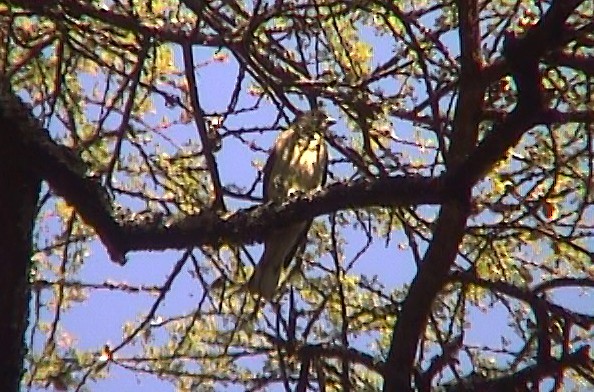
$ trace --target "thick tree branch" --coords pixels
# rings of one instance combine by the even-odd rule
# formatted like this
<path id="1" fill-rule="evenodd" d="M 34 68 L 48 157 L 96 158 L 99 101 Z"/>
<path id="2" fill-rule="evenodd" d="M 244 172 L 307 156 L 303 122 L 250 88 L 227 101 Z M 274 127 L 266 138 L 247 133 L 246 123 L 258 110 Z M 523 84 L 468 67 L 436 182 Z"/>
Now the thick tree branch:
<path id="1" fill-rule="evenodd" d="M 456 272 L 451 275 L 450 279 L 455 282 L 461 282 L 465 284 L 470 284 L 485 288 L 493 292 L 498 292 L 529 304 L 536 320 L 536 327 L 535 334 L 537 343 L 536 365 L 516 373 L 514 377 L 509 376 L 499 379 L 487 381 L 480 380 L 480 386 L 472 386 L 478 390 L 517 390 L 511 387 L 524 386 L 528 381 L 537 384 L 545 377 L 561 373 L 567 365 L 567 358 L 564 344 L 563 353 L 559 360 L 553 357 L 552 347 L 556 339 L 556 333 L 551 324 L 553 319 L 564 320 L 564 332 L 569 335 L 571 326 L 576 325 L 587 331 L 594 325 L 594 317 L 589 315 L 569 310 L 561 306 L 550 302 L 544 297 L 536 293 L 535 289 L 531 290 L 518 287 L 504 281 L 491 281 L 483 279 L 470 272 Z M 549 373 L 551 366 L 560 365 L 555 373 Z M 519 374 L 530 374 L 530 377 L 523 379 Z M 464 382 L 462 391 L 471 388 Z M 583 354 L 588 358 L 588 349 Z M 590 363 L 593 359 L 587 358 Z"/>
<path id="2" fill-rule="evenodd" d="M 553 53 L 547 57 L 547 63 L 551 65 L 571 68 L 582 72 L 590 76 L 594 75 L 594 57 L 581 54 L 569 54 L 559 51 Z"/>
<path id="3" fill-rule="evenodd" d="M 455 128 L 448 163 L 448 171 L 445 176 L 446 188 L 458 191 L 461 196 L 458 200 L 463 200 L 463 195 L 469 195 L 471 187 L 501 159 L 505 157 L 506 151 L 517 143 L 525 132 L 538 122 L 538 118 L 545 113 L 538 65 L 542 57 L 549 51 L 555 49 L 564 42 L 565 20 L 582 1 L 555 1 L 540 22 L 520 38 L 509 36 L 505 46 L 504 54 L 518 89 L 518 103 L 506 119 L 494 127 L 477 148 L 473 149 L 480 115 L 482 96 L 478 94 L 484 87 L 471 84 L 472 79 L 479 80 L 477 73 L 479 44 L 474 38 L 478 27 L 477 3 L 472 0 L 459 0 L 458 7 L 460 26 L 461 57 L 460 96 L 456 109 Z M 385 380 L 384 391 L 410 391 L 418 343 L 422 335 L 435 297 L 447 281 L 447 272 L 455 260 L 460 242 L 463 238 L 468 210 L 467 205 L 456 203 L 445 203 L 440 212 L 432 240 L 421 265 L 420 269 L 412 283 L 395 327 L 386 365 L 387 376 Z"/>
<path id="4" fill-rule="evenodd" d="M 464 235 L 467 217 L 469 212 L 468 203 L 472 183 L 465 183 L 460 186 L 445 185 L 449 189 L 460 194 L 458 202 L 444 204 L 439 214 L 431 242 L 410 288 L 395 326 L 386 363 L 386 376 L 383 390 L 387 392 L 398 391 L 406 392 L 411 390 L 416 355 L 419 341 L 424 332 L 435 298 L 444 286 L 449 268 L 456 258 L 459 245 Z M 458 2 L 458 18 L 460 22 L 461 63 L 460 92 L 455 114 L 453 135 L 450 149 L 447 155 L 448 172 L 459 166 L 476 144 L 485 86 L 475 83 L 480 77 L 480 35 L 477 3 L 473 0 L 463 0 Z"/>
<path id="5" fill-rule="evenodd" d="M 493 128 L 461 166 L 452 175 L 450 185 L 463 188 L 473 185 L 490 170 L 497 161 L 504 158 L 507 150 L 517 144 L 524 133 L 532 127 L 542 122 L 549 122 L 553 120 L 549 111 L 545 107 L 542 95 L 541 76 L 539 72 L 538 64 L 544 56 L 566 42 L 566 38 L 569 34 L 565 27 L 565 21 L 573 11 L 581 4 L 584 0 L 570 0 L 566 1 L 555 1 L 541 20 L 521 37 L 508 36 L 505 44 L 504 55 L 518 89 L 518 104 L 502 123 L 496 124 Z"/>
<path id="6" fill-rule="evenodd" d="M 446 193 L 441 180 L 423 177 L 389 177 L 372 181 L 361 180 L 351 183 L 336 183 L 312 195 L 299 196 L 281 205 L 267 204 L 254 207 L 223 216 L 218 215 L 209 210 L 193 216 L 185 216 L 168 224 L 161 219 L 154 220 L 154 216 L 147 221 L 140 219 L 136 222 L 126 223 L 117 231 L 125 238 L 121 241 L 122 251 L 139 250 L 161 250 L 208 244 L 215 246 L 225 243 L 250 243 L 263 240 L 266 234 L 275 229 L 291 223 L 344 209 L 374 206 L 399 206 L 425 204 L 439 204 L 444 200 L 457 197 L 455 193 Z"/>
<path id="7" fill-rule="evenodd" d="M 67 202 L 73 205 L 86 222 L 93 227 L 114 259 L 121 262 L 124 256 L 119 250 L 123 247 L 119 244 L 121 237 L 111 234 L 119 232 L 119 224 L 113 219 L 112 208 L 106 192 L 97 180 L 86 176 L 86 167 L 83 161 L 69 149 L 54 142 L 47 132 L 31 114 L 27 106 L 22 103 L 20 99 L 4 87 L 0 92 L 0 106 L 2 110 L 0 121 L 6 128 L 10 129 L 11 137 L 7 142 L 9 147 L 22 152 L 30 170 L 34 172 L 49 183 L 54 191 L 65 198 Z"/>
<path id="8" fill-rule="evenodd" d="M 550 109 L 545 111 L 535 119 L 535 125 L 547 125 L 578 123 L 586 123 L 594 121 L 594 110 L 580 110 L 562 111 L 555 109 Z M 492 110 L 485 110 L 483 114 L 483 119 L 501 123 L 508 117 L 508 113 L 502 110 Z"/>
<path id="9" fill-rule="evenodd" d="M 592 361 L 588 353 L 590 346 L 583 346 L 577 350 L 566 355 L 559 359 L 553 359 L 545 365 L 536 364 L 509 375 L 498 378 L 490 379 L 483 379 L 481 378 L 466 380 L 463 383 L 447 387 L 447 392 L 460 392 L 475 391 L 488 392 L 511 391 L 530 391 L 535 389 L 529 388 L 529 384 L 534 385 L 535 381 L 554 376 L 570 368 L 577 369 L 582 368 L 586 368 L 592 371 Z"/>
<path id="10" fill-rule="evenodd" d="M 187 32 L 172 25 L 164 27 L 157 27 L 145 24 L 138 18 L 131 15 L 96 7 L 91 2 L 83 2 L 75 0 L 45 0 L 41 2 L 34 0 L 13 0 L 10 4 L 26 9 L 31 10 L 40 15 L 42 15 L 54 20 L 61 20 L 65 12 L 72 17 L 80 18 L 89 17 L 105 24 L 118 27 L 124 30 L 138 33 L 145 37 L 153 37 L 159 41 L 175 42 L 180 44 L 189 43 L 193 43 L 208 46 L 218 47 L 224 44 L 224 40 L 218 35 L 207 35 L 197 30 Z"/>
<path id="11" fill-rule="evenodd" d="M 222 216 L 207 209 L 196 215 L 172 219 L 157 214 L 149 216 L 116 218 L 107 194 L 99 182 L 87 175 L 85 166 L 81 159 L 66 147 L 57 144 L 31 115 L 28 108 L 12 93 L 3 90 L 0 98 L 4 116 L 0 120 L 10 125 L 13 137 L 9 144 L 23 151 L 32 170 L 49 183 L 53 190 L 73 206 L 87 224 L 93 227 L 104 244 L 113 260 L 122 263 L 127 252 L 134 250 L 163 250 L 173 248 L 182 249 L 189 246 L 208 245 L 216 246 L 225 243 L 247 243 L 262 240 L 269 231 L 292 222 L 344 209 L 374 206 L 397 206 L 427 204 L 440 204 L 445 200 L 457 197 L 456 192 L 446 192 L 440 179 L 424 177 L 392 177 L 374 180 L 361 180 L 346 184 L 340 183 L 334 184 L 314 195 L 304 195 L 281 205 L 258 206 Z"/>
<path id="12" fill-rule="evenodd" d="M 550 302 L 542 296 L 538 294 L 537 289 L 543 286 L 537 286 L 532 290 L 521 288 L 504 281 L 491 281 L 483 279 L 469 272 L 455 272 L 450 275 L 449 280 L 453 282 L 461 282 L 465 284 L 473 284 L 487 289 L 491 291 L 501 293 L 527 303 L 533 308 L 542 308 L 558 317 L 564 318 L 570 321 L 574 324 L 586 330 L 590 329 L 594 324 L 594 316 L 571 311 L 563 307 Z M 592 282 L 590 279 L 589 283 L 591 286 Z"/>

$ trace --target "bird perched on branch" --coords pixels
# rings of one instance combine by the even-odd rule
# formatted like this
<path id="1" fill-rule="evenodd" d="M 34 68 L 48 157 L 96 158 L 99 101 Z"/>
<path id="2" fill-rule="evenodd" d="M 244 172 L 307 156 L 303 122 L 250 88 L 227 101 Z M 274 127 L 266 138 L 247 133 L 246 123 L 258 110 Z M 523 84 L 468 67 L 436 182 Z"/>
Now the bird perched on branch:
<path id="1" fill-rule="evenodd" d="M 302 114 L 284 131 L 277 137 L 273 150 L 264 167 L 263 190 L 264 201 L 283 202 L 292 194 L 298 192 L 307 192 L 322 186 L 325 182 L 326 178 L 328 156 L 324 136 L 326 129 L 336 122 L 320 110 L 313 110 Z M 289 265 L 298 248 L 303 244 L 312 220 L 301 221 L 278 229 L 269 234 L 264 242 L 264 252 L 249 281 L 248 288 L 251 292 L 269 300 L 271 299 L 278 284 L 282 270 Z"/>

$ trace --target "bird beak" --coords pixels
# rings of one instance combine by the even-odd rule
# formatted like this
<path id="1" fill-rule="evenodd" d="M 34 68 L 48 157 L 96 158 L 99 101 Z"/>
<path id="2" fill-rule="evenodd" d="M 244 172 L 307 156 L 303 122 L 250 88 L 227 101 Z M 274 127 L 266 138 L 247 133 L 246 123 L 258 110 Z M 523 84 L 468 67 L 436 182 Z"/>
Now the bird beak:
<path id="1" fill-rule="evenodd" d="M 327 115 L 325 122 L 326 126 L 330 127 L 331 126 L 335 125 L 337 122 L 337 120 L 332 117 L 328 116 Z"/>

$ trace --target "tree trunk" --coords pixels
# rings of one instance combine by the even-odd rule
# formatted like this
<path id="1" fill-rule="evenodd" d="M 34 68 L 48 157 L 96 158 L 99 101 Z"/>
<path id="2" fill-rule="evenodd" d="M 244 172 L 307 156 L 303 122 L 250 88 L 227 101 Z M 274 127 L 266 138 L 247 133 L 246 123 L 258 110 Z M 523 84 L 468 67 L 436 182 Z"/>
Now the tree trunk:
<path id="1" fill-rule="evenodd" d="M 27 328 L 30 296 L 29 273 L 32 250 L 32 234 L 40 188 L 40 179 L 27 168 L 26 156 L 16 140 L 15 124 L 7 107 L 0 101 L 0 251 L 0 352 L 0 391 L 18 391 L 23 370 L 23 360 L 26 350 L 24 335 Z"/>

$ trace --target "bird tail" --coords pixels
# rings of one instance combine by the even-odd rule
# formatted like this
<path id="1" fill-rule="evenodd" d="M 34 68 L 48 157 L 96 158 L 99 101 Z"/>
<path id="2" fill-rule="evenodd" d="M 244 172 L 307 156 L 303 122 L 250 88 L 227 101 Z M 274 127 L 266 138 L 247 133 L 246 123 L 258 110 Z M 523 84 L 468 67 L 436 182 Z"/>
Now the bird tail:
<path id="1" fill-rule="evenodd" d="M 289 264 L 299 246 L 306 237 L 307 231 L 309 227 L 309 222 L 302 222 L 273 232 L 273 236 L 267 238 L 264 244 L 264 252 L 254 271 L 248 283 L 248 290 L 253 293 L 258 295 L 270 301 L 278 285 L 283 268 Z"/>

